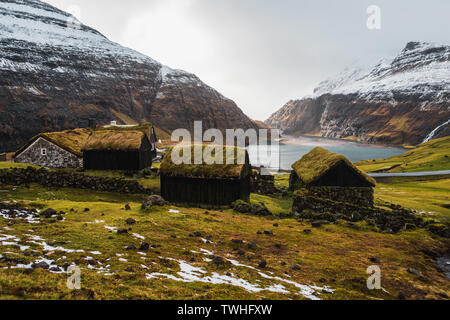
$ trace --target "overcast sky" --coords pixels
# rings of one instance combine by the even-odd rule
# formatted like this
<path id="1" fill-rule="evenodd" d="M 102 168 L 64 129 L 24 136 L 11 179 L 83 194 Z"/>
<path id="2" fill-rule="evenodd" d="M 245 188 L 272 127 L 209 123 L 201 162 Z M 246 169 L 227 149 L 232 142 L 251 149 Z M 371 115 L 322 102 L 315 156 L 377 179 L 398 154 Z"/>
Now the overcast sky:
<path id="1" fill-rule="evenodd" d="M 170 67 L 185 70 L 196 74 L 205 82 L 236 102 L 246 114 L 255 119 L 264 120 L 288 101 L 311 93 L 317 84 L 352 64 L 394 55 L 402 49 L 408 41 L 424 41 L 450 44 L 450 0 L 369 0 L 186 0 L 45 0 L 50 4 L 75 14 L 84 23 L 98 30 L 110 39 L 123 45 L 137 50 Z M 371 5 L 377 5 L 381 10 L 381 30 L 370 30 L 367 26 L 367 8 Z"/>

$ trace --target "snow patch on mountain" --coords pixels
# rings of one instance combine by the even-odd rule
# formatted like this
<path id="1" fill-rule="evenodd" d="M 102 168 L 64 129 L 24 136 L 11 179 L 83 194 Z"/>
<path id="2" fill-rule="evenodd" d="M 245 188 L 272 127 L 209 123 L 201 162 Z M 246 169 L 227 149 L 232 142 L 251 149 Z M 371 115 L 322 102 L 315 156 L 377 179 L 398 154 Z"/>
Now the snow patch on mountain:
<path id="1" fill-rule="evenodd" d="M 411 42 L 406 47 L 398 56 L 390 59 L 384 59 L 369 68 L 348 68 L 342 73 L 337 76 L 323 82 L 315 90 L 312 98 L 317 98 L 325 94 L 340 95 L 356 94 L 361 99 L 368 101 L 389 101 L 395 105 L 395 94 L 399 93 L 419 95 L 419 99 L 436 101 L 443 100 L 442 92 L 450 92 L 450 47 L 436 44 Z"/>

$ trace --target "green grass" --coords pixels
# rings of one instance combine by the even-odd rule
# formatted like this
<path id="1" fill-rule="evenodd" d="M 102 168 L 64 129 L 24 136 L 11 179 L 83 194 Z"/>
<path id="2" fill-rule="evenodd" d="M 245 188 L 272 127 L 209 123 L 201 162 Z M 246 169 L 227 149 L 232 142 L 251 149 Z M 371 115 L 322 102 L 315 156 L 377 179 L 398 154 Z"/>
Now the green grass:
<path id="1" fill-rule="evenodd" d="M 3 256 L 26 259 L 26 263 L 33 261 L 32 250 L 40 256 L 45 255 L 59 264 L 76 262 L 81 269 L 82 290 L 69 290 L 66 286 L 67 274 L 54 274 L 40 269 L 26 275 L 19 269 L 2 269 L 9 264 L 0 261 L 0 299 L 189 299 L 305 299 L 292 284 L 282 283 L 290 293 L 250 292 L 233 285 L 195 282 L 181 282 L 165 278 L 146 279 L 146 273 L 162 273 L 179 277 L 180 266 L 173 259 L 183 260 L 209 274 L 216 273 L 222 275 L 230 272 L 233 276 L 265 288 L 281 282 L 262 277 L 258 272 L 258 263 L 265 258 L 268 267 L 261 272 L 302 284 L 323 286 L 319 279 L 325 279 L 327 285 L 336 290 L 333 294 L 319 294 L 321 299 L 395 299 L 400 291 L 413 299 L 437 299 L 440 292 L 450 294 L 450 284 L 436 268 L 435 262 L 422 251 L 444 252 L 450 245 L 449 241 L 436 237 L 423 230 L 408 231 L 395 235 L 376 232 L 363 222 L 350 227 L 343 223 L 315 229 L 307 222 L 271 217 L 259 217 L 236 213 L 229 209 L 218 211 L 170 206 L 154 207 L 146 213 L 140 211 L 141 195 L 127 195 L 72 189 L 50 189 L 32 185 L 30 189 L 23 187 L 0 187 L 9 192 L 0 192 L 0 201 L 14 200 L 68 212 L 65 216 L 66 220 L 52 223 L 48 220 L 32 225 L 19 220 L 7 220 L 0 217 L 0 234 L 14 235 L 21 239 L 20 244 L 32 246 L 23 252 L 16 246 L 0 246 L 0 252 Z M 372 257 L 379 257 L 383 275 L 382 285 L 389 293 L 366 289 L 367 267 L 374 264 L 368 260 Z M 42 237 L 50 245 L 85 250 L 81 253 L 53 252 L 44 250 L 42 246 L 28 242 L 28 234 Z M 274 212 L 289 209 L 289 200 L 256 195 L 251 195 L 252 201 L 262 201 Z M 208 256 L 200 253 L 200 249 L 206 249 L 219 256 L 238 261 L 255 269 L 232 265 L 218 266 L 208 260 Z M 151 250 L 144 256 L 133 250 L 125 250 L 126 246 L 133 244 L 139 247 L 141 240 L 133 237 L 132 232 L 142 235 L 148 243 L 162 246 Z M 105 275 L 88 268 L 87 256 L 92 257 L 110 270 L 113 275 Z M 119 235 L 106 229 L 104 225 L 132 229 L 129 234 Z M 239 239 L 257 244 L 253 250 L 245 244 L 234 244 L 231 239 Z M 204 237 L 210 236 L 211 243 L 205 243 L 201 238 L 189 236 L 199 230 Z M 421 277 L 408 274 L 407 268 L 415 268 L 421 272 Z M 257 230 L 273 230 L 274 236 L 258 235 Z M 125 220 L 130 217 L 138 222 L 132 226 L 125 225 Z M 440 191 L 442 185 L 425 186 Z M 132 208 L 129 212 L 123 209 L 128 202 Z M 291 265 L 298 265 L 301 270 L 291 270 Z M 312 234 L 303 233 L 304 229 L 312 229 Z M 278 243 L 282 244 L 281 250 L 274 246 Z M 169 208 L 180 211 L 170 213 Z M 100 251 L 98 256 L 91 251 Z M 91 208 L 87 213 L 83 208 Z"/>
<path id="2" fill-rule="evenodd" d="M 0 162 L 0 169 L 18 168 L 25 168 L 30 167 L 39 168 L 39 166 L 28 164 L 17 163 L 11 162 Z"/>
<path id="3" fill-rule="evenodd" d="M 443 221 L 450 222 L 450 178 L 446 178 L 435 180 L 426 180 L 426 178 L 404 179 L 398 178 L 392 180 L 388 183 L 379 183 L 375 189 L 375 195 L 377 200 L 398 204 L 404 207 L 419 211 L 424 216 L 436 218 Z"/>
<path id="4" fill-rule="evenodd" d="M 363 161 L 356 163 L 359 168 L 367 172 L 414 172 L 431 171 L 450 170 L 450 137 L 445 137 L 443 138 L 437 139 L 421 145 L 401 155 L 387 159 L 371 160 Z"/>

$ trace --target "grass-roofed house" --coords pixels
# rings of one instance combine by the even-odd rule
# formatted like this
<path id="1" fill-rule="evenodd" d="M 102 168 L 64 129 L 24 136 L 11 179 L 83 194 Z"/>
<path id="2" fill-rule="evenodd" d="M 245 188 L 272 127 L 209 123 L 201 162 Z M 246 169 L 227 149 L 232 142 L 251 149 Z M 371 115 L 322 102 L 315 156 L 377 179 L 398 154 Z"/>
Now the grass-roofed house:
<path id="1" fill-rule="evenodd" d="M 357 203 L 367 205 L 373 205 L 373 188 L 376 184 L 375 180 L 352 164 L 346 157 L 331 152 L 322 148 L 317 147 L 293 164 L 289 184 L 292 191 L 303 189 L 307 189 L 315 193 L 318 197 L 330 199 L 336 201 Z"/>
<path id="2" fill-rule="evenodd" d="M 161 186 L 161 193 L 164 199 L 176 203 L 200 204 L 217 206 L 230 204 L 239 199 L 249 201 L 250 189 L 251 167 L 248 152 L 244 149 L 239 149 L 235 147 L 220 147 L 222 160 L 220 164 L 204 159 L 200 164 L 175 164 L 172 158 L 172 153 L 177 152 L 182 155 L 187 154 L 191 154 L 191 160 L 194 161 L 194 152 L 197 147 L 205 154 L 205 149 L 209 146 L 202 145 L 190 146 L 183 146 L 181 151 L 176 148 L 170 149 L 164 158 L 160 166 Z M 234 156 L 232 161 L 227 164 L 226 157 L 228 151 Z M 215 157 L 215 151 L 207 150 L 207 154 Z"/>
<path id="3" fill-rule="evenodd" d="M 48 168 L 78 168 L 83 167 L 83 157 L 82 148 L 87 140 L 92 131 L 89 129 L 82 129 L 76 129 L 57 132 L 42 133 L 34 137 L 25 145 L 18 150 L 13 156 L 13 160 L 18 163 L 24 163 L 37 165 Z"/>
<path id="4" fill-rule="evenodd" d="M 85 145 L 82 149 L 83 153 L 83 161 L 84 169 L 89 170 L 125 170 L 136 171 L 151 167 L 153 158 L 156 157 L 156 142 L 157 140 L 154 127 L 150 124 L 134 125 L 117 125 L 113 123 L 110 125 L 98 128 L 90 135 Z"/>

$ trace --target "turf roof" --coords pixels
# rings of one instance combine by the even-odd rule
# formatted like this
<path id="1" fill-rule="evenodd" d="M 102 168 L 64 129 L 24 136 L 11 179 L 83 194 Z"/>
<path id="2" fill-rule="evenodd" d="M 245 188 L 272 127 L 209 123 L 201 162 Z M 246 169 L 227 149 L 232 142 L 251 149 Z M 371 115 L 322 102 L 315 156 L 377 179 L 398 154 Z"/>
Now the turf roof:
<path id="1" fill-rule="evenodd" d="M 177 164 L 172 161 L 172 152 L 177 152 L 181 156 L 186 155 L 186 151 L 191 157 L 191 161 L 194 162 L 194 156 L 195 150 L 201 150 L 203 155 L 205 154 L 205 148 L 212 148 L 206 151 L 206 154 L 210 154 L 214 159 L 215 153 L 214 146 L 202 145 L 189 145 L 181 147 L 181 149 L 171 148 L 164 157 L 160 167 L 160 174 L 164 176 L 180 177 L 201 178 L 234 179 L 238 179 L 244 176 L 251 171 L 250 167 L 248 154 L 246 150 L 244 149 L 228 146 L 221 147 L 221 157 L 223 164 L 207 164 L 212 163 L 203 157 L 202 164 Z M 238 150 L 245 153 L 245 164 L 238 164 Z M 226 164 L 227 152 L 234 154 L 232 164 Z"/>
<path id="2" fill-rule="evenodd" d="M 293 164 L 292 167 L 300 179 L 307 185 L 308 185 L 316 181 L 336 166 L 343 162 L 352 170 L 353 170 L 371 185 L 375 186 L 376 184 L 375 180 L 362 171 L 357 168 L 345 157 L 322 148 L 317 147 Z"/>
<path id="3" fill-rule="evenodd" d="M 82 150 L 85 151 L 105 151 L 103 150 L 112 151 L 136 151 L 140 149 L 144 138 L 147 135 L 142 131 L 128 130 L 111 130 L 98 130 L 94 131 L 87 141 L 85 145 Z"/>
<path id="4" fill-rule="evenodd" d="M 24 146 L 17 151 L 14 156 L 17 156 L 25 150 L 34 142 L 39 138 L 43 138 L 68 151 L 80 157 L 83 156 L 82 149 L 88 138 L 91 133 L 91 129 L 79 128 L 80 129 L 75 129 L 58 132 L 54 132 L 42 133 L 34 137 Z"/>

